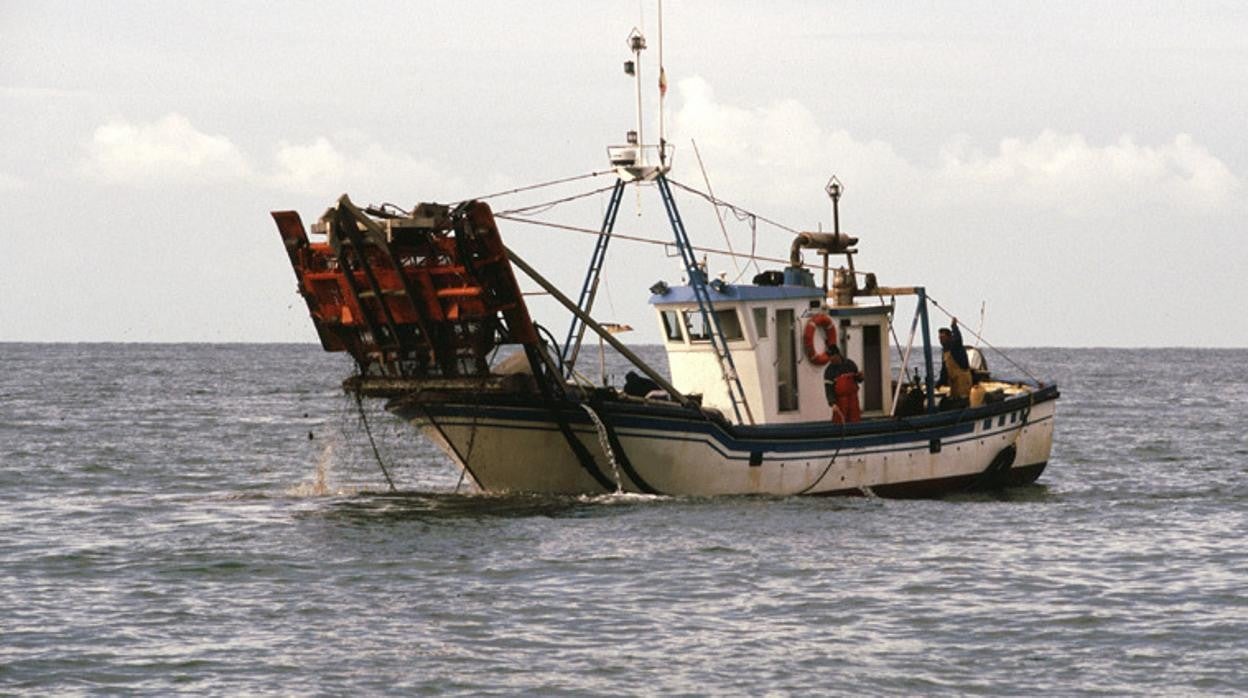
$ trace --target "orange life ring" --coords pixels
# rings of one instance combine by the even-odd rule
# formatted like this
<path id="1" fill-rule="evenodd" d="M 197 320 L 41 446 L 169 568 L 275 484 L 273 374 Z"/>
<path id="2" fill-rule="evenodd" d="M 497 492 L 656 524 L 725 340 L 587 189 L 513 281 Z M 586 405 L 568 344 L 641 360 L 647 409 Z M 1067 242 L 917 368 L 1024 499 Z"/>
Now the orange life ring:
<path id="1" fill-rule="evenodd" d="M 837 334 L 833 319 L 827 313 L 820 313 L 810 317 L 805 324 L 803 342 L 806 357 L 812 364 L 821 366 L 829 363 L 832 357 L 827 349 L 837 346 Z M 814 340 L 817 326 L 823 328 L 825 348 L 820 352 L 816 352 Z"/>

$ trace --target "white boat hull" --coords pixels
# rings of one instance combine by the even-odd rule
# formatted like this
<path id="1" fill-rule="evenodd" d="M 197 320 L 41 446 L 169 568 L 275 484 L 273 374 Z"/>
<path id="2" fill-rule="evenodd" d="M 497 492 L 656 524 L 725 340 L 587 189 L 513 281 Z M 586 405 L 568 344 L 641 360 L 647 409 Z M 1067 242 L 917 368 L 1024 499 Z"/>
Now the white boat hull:
<path id="1" fill-rule="evenodd" d="M 596 413 L 609 427 L 600 429 L 588 414 L 570 407 L 562 412 L 568 432 L 584 448 L 579 456 L 549 408 L 462 404 L 392 407 L 440 446 L 484 491 L 592 494 L 614 491 L 684 496 L 877 494 L 883 496 L 927 496 L 979 486 L 999 486 L 1034 482 L 1047 463 L 1051 449 L 1056 399 L 1029 401 L 1025 396 L 987 409 L 964 410 L 960 416 L 932 415 L 876 425 L 800 425 L 802 429 L 734 428 L 710 422 L 613 411 L 600 404 Z"/>

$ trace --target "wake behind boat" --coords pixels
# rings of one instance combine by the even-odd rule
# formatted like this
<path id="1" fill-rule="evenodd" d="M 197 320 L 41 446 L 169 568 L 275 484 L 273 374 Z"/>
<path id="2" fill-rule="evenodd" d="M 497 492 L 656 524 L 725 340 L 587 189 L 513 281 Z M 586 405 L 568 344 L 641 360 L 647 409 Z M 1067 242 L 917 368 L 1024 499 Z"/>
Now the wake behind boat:
<path id="1" fill-rule="evenodd" d="M 358 396 L 384 398 L 387 410 L 422 430 L 484 491 L 589 494 L 617 491 L 669 495 L 836 495 L 925 496 L 973 488 L 1028 484 L 1040 476 L 1050 456 L 1058 391 L 1054 384 L 994 376 L 977 353 L 960 357 L 961 342 L 943 355 L 930 343 L 929 298 L 923 286 L 885 286 L 853 265 L 858 240 L 839 231 L 839 214 L 833 231 L 795 234 L 787 266 L 758 274 L 747 284 L 729 283 L 699 264 L 674 196 L 670 170 L 670 145 L 647 146 L 641 137 L 640 98 L 638 126 L 625 144 L 608 149 L 615 180 L 582 287 L 574 301 L 503 242 L 495 216 L 485 201 L 360 209 L 345 195 L 308 232 L 295 211 L 273 213 L 324 349 L 350 353 L 360 370 L 343 387 Z M 619 341 L 592 313 L 620 205 L 628 187 L 658 190 L 682 264 L 684 283 L 656 282 L 650 296 L 671 373 L 664 376 Z M 623 385 L 597 385 L 575 370 L 586 332 L 593 332 L 636 366 Z M 569 325 L 562 344 L 533 321 L 517 280 L 517 268 L 569 311 Z M 915 308 L 907 345 L 895 347 L 902 364 L 894 371 L 891 342 L 896 305 L 909 299 Z M 625 67 L 639 80 L 644 37 L 629 36 L 635 60 Z M 834 176 L 827 189 L 836 213 L 842 187 Z M 921 355 L 909 374 L 916 333 L 921 331 Z M 939 365 L 949 374 L 948 385 L 937 386 Z M 833 269 L 829 259 L 841 256 L 846 263 Z M 821 264 L 804 262 L 812 251 Z"/>

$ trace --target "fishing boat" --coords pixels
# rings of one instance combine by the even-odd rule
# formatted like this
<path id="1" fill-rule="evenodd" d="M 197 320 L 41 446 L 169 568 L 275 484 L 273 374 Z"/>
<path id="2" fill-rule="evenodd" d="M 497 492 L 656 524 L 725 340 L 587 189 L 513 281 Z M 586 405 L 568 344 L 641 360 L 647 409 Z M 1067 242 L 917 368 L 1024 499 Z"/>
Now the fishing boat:
<path id="1" fill-rule="evenodd" d="M 494 212 L 485 200 L 419 204 L 406 211 L 390 205 L 359 207 L 345 194 L 308 229 L 294 210 L 272 213 L 324 350 L 351 354 L 358 369 L 342 386 L 356 397 L 383 399 L 386 410 L 413 425 L 450 457 L 481 491 L 586 494 L 618 492 L 690 496 L 741 495 L 868 495 L 906 497 L 1029 484 L 1040 476 L 1050 458 L 1058 388 L 1051 381 L 996 376 L 973 350 L 973 386 L 966 400 L 937 383 L 938 367 L 945 359 L 931 341 L 929 313 L 934 303 L 922 285 L 881 285 L 874 274 L 855 269 L 858 239 L 839 231 L 840 182 L 834 177 L 827 186 L 836 220 L 832 231 L 795 233 L 786 266 L 757 274 L 748 283 L 730 283 L 699 262 L 673 192 L 670 143 L 646 144 L 641 136 L 640 59 L 645 39 L 636 31 L 628 39 L 635 58 L 625 68 L 638 82 L 638 125 L 622 145 L 608 148 L 613 185 L 581 289 L 574 300 L 504 242 Z M 658 371 L 594 318 L 594 304 L 623 195 L 630 186 L 659 192 L 684 279 L 655 282 L 648 297 L 670 371 Z M 582 378 L 576 364 L 589 331 L 634 365 L 622 384 L 605 385 Z M 518 272 L 566 309 L 568 326 L 562 344 L 530 315 Z M 907 343 L 889 344 L 899 302 L 914 307 Z"/>

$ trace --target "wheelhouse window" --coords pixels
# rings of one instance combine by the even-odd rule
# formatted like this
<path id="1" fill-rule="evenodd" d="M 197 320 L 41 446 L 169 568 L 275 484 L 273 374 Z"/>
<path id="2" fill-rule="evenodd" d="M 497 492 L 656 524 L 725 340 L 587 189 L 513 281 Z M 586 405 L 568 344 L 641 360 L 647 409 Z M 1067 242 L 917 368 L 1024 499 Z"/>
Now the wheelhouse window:
<path id="1" fill-rule="evenodd" d="M 729 341 L 740 340 L 744 338 L 742 326 L 736 309 L 723 309 L 714 311 L 724 340 Z M 709 341 L 712 329 L 698 310 L 684 311 L 685 328 L 691 342 Z"/>
<path id="2" fill-rule="evenodd" d="M 673 310 L 662 310 L 661 314 L 666 340 L 669 342 L 682 342 L 683 340 L 680 325 L 680 319 L 677 311 Z"/>
<path id="3" fill-rule="evenodd" d="M 757 307 L 752 309 L 753 317 L 757 339 L 764 339 L 768 337 L 767 308 L 763 307 Z"/>
<path id="4" fill-rule="evenodd" d="M 743 328 L 738 313 L 734 308 L 714 311 L 722 333 L 725 340 L 730 341 L 740 340 L 744 338 Z"/>

